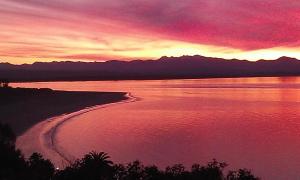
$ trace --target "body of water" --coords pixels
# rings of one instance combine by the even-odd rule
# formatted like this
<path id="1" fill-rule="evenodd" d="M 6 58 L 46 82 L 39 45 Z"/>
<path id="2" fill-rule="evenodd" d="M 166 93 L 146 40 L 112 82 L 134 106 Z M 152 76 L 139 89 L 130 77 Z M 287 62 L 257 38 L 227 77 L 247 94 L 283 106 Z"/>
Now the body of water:
<path id="1" fill-rule="evenodd" d="M 123 163 L 138 159 L 148 165 L 155 164 L 161 167 L 181 163 L 189 167 L 194 163 L 205 163 L 215 158 L 219 161 L 225 161 L 230 165 L 228 169 L 243 168 L 249 168 L 258 176 L 271 180 L 295 180 L 300 178 L 300 77 L 274 77 L 272 78 L 232 78 L 185 80 L 126 81 L 104 81 L 70 82 L 17 83 L 12 86 L 25 87 L 45 87 L 58 90 L 81 91 L 117 91 L 130 92 L 136 99 L 135 101 L 120 103 L 80 114 L 71 118 L 56 129 L 55 141 L 61 152 L 69 157 L 79 158 L 92 150 L 108 152 L 113 161 Z"/>

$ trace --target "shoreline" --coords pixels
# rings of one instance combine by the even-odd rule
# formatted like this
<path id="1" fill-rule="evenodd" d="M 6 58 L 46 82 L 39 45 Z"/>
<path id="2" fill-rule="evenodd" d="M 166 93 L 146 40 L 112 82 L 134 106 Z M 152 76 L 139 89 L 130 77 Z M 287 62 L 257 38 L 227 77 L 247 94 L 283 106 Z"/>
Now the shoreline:
<path id="1" fill-rule="evenodd" d="M 56 146 L 56 136 L 57 130 L 67 122 L 71 121 L 75 117 L 96 110 L 109 107 L 113 105 L 134 102 L 140 100 L 128 93 L 124 96 L 128 99 L 121 100 L 121 101 L 103 104 L 87 107 L 78 111 L 50 118 L 43 121 L 35 125 L 24 133 L 24 134 L 18 137 L 16 142 L 17 148 L 22 150 L 27 158 L 29 156 L 34 152 L 34 148 L 45 157 L 49 159 L 59 168 L 63 168 L 75 161 L 79 157 L 73 157 L 70 155 L 63 152 L 62 147 Z M 22 142 L 28 142 L 31 138 L 31 146 Z"/>
<path id="2" fill-rule="evenodd" d="M 12 84 L 25 83 L 33 83 L 52 82 L 74 82 L 81 81 L 79 82 L 101 81 L 105 82 L 108 81 L 151 81 L 170 80 L 188 80 L 207 79 L 228 79 L 251 78 L 287 78 L 300 77 L 300 75 L 264 75 L 258 76 L 259 75 L 255 76 L 217 76 L 197 77 L 188 77 L 168 78 L 139 78 L 119 79 L 75 79 L 71 79 L 51 80 L 35 80 L 15 81 L 11 81 Z"/>
<path id="3" fill-rule="evenodd" d="M 87 107 L 104 104 L 116 102 L 127 99 L 125 92 L 98 92 L 76 91 L 63 91 L 55 90 L 44 88 L 17 88 L 0 88 L 0 111 L 1 117 L 0 121 L 3 123 L 6 123 L 10 125 L 17 136 L 21 135 L 30 128 L 36 124 L 44 120 L 64 114 L 75 112 L 83 109 Z"/>

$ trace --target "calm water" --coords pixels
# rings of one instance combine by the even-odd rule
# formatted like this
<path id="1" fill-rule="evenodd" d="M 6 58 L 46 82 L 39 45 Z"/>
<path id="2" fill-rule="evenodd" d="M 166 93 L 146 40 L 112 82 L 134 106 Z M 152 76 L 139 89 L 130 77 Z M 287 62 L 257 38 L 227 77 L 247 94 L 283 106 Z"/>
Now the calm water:
<path id="1" fill-rule="evenodd" d="M 220 161 L 224 161 L 230 164 L 229 169 L 243 167 L 252 169 L 255 174 L 270 180 L 300 179 L 300 78 L 291 77 L 289 78 L 256 78 L 181 80 L 140 81 L 75 82 L 55 82 L 14 84 L 14 86 L 33 87 L 47 87 L 60 90 L 93 91 L 122 91 L 131 92 L 133 96 L 140 98 L 139 101 L 114 105 L 78 116 L 68 121 L 58 129 L 56 136 L 59 145 L 64 153 L 72 156 L 79 157 L 92 150 L 108 152 L 114 161 L 121 162 L 127 162 L 137 159 L 141 160 L 146 164 L 156 164 L 163 167 L 177 163 L 182 163 L 188 166 L 196 162 L 205 163 L 214 158 Z"/>

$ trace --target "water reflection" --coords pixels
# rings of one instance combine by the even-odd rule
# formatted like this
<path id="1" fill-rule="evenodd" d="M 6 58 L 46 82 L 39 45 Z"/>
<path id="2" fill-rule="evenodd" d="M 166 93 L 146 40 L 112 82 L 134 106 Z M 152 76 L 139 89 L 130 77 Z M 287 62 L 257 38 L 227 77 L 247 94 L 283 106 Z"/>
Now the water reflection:
<path id="1" fill-rule="evenodd" d="M 300 143 L 299 139 L 300 133 L 300 77 L 279 77 L 277 78 L 237 78 L 186 80 L 138 81 L 77 82 L 58 82 L 13 84 L 14 86 L 37 87 L 48 87 L 61 90 L 102 91 L 127 91 L 143 100 L 135 102 L 123 104 L 102 109 L 78 116 L 61 126 L 56 137 L 63 152 L 74 155 L 78 157 L 92 150 L 107 151 L 116 161 L 123 162 L 139 159 L 148 164 L 157 164 L 163 166 L 182 162 L 188 166 L 195 162 L 205 162 L 213 158 L 231 163 L 231 167 L 245 167 L 253 169 L 255 174 L 274 180 L 291 179 L 297 179 L 300 175 L 298 171 L 300 167 Z"/>

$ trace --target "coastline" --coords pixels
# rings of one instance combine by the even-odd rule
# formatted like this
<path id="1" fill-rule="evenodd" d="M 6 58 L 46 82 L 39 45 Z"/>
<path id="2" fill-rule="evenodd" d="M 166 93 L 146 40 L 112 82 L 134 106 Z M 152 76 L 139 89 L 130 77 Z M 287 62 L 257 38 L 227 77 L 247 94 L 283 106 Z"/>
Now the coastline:
<path id="1" fill-rule="evenodd" d="M 175 77 L 155 78 L 127 78 L 121 79 L 123 78 L 115 79 L 73 79 L 45 80 L 21 80 L 11 81 L 11 83 L 16 83 L 14 84 L 23 83 L 31 83 L 50 82 L 75 82 L 79 81 L 82 82 L 97 81 L 101 82 L 112 81 L 151 81 L 170 80 L 188 80 L 207 79 L 231 79 L 250 78 L 289 78 L 300 77 L 300 75 L 297 74 L 293 75 L 254 75 L 234 76 L 211 76 L 189 77 L 191 76 L 183 77 Z"/>
<path id="2" fill-rule="evenodd" d="M 116 102 L 115 102 L 87 107 L 81 110 L 67 114 L 65 114 L 47 119 L 37 124 L 28 130 L 22 135 L 17 138 L 16 144 L 17 148 L 21 149 L 25 156 L 26 157 L 30 156 L 34 151 L 38 151 L 40 153 L 45 157 L 49 159 L 59 168 L 63 168 L 70 164 L 78 158 L 65 153 L 62 147 L 58 147 L 56 144 L 56 136 L 57 130 L 67 122 L 71 121 L 75 117 L 91 111 L 97 110 L 102 108 L 106 108 L 110 106 L 120 104 L 134 102 L 139 99 L 135 97 L 128 93 L 125 95 L 126 99 Z M 28 144 L 29 141 L 32 144 Z"/>
<path id="3" fill-rule="evenodd" d="M 9 124 L 12 128 L 17 136 L 21 135 L 27 130 L 36 124 L 46 119 L 62 115 L 63 114 L 75 112 L 85 108 L 97 105 L 112 103 L 127 99 L 125 92 L 95 92 L 73 91 L 60 91 L 42 88 L 43 89 L 29 88 L 0 88 L 0 111 L 1 117 L 0 122 Z"/>

